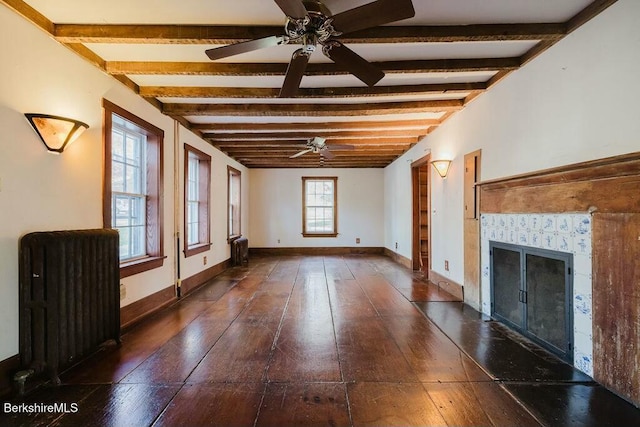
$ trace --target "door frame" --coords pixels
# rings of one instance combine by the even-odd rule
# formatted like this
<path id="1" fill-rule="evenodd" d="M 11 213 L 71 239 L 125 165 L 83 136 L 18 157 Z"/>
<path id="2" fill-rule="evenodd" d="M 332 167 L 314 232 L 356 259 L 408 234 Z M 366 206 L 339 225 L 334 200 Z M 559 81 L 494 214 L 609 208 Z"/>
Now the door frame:
<path id="1" fill-rule="evenodd" d="M 415 271 L 420 269 L 421 256 L 420 253 L 420 215 L 419 200 L 420 196 L 419 181 L 419 169 L 424 166 L 430 164 L 431 153 L 411 163 L 412 197 L 412 269 Z M 430 209 L 431 203 L 431 199 L 430 170 L 427 174 L 427 206 L 429 229 L 429 242 L 428 246 L 429 258 L 429 266 L 427 266 L 427 270 L 430 274 L 431 268 L 431 213 Z"/>

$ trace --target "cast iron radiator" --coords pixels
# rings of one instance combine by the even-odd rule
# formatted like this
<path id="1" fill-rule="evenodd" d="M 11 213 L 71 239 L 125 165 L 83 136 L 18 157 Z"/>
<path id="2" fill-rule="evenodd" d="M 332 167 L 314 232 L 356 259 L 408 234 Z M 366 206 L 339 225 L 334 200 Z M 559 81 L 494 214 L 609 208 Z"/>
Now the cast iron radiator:
<path id="1" fill-rule="evenodd" d="M 232 242 L 231 247 L 231 264 L 235 266 L 238 265 L 248 264 L 248 239 L 245 237 L 240 237 Z"/>
<path id="2" fill-rule="evenodd" d="M 54 382 L 59 383 L 58 373 L 96 350 L 99 345 L 110 339 L 120 340 L 119 261 L 119 236 L 116 230 L 99 229 L 29 233 L 22 237 L 20 243 L 19 266 L 20 356 L 23 369 L 31 369 L 36 373 L 47 373 Z"/>

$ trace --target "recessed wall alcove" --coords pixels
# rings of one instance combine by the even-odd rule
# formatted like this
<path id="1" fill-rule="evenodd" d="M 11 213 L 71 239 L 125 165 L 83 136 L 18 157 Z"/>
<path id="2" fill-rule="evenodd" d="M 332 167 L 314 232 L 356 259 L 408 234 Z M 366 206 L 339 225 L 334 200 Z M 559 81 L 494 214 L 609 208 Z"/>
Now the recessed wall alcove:
<path id="1" fill-rule="evenodd" d="M 491 314 L 490 262 L 489 253 L 490 242 L 499 242 L 572 254 L 573 260 L 573 287 L 572 296 L 574 348 L 573 361 L 574 366 L 608 388 L 636 405 L 640 405 L 640 307 L 637 302 L 640 297 L 640 269 L 636 266 L 640 257 L 640 152 L 622 155 L 480 183 L 481 272 L 480 307 L 484 314 Z"/>

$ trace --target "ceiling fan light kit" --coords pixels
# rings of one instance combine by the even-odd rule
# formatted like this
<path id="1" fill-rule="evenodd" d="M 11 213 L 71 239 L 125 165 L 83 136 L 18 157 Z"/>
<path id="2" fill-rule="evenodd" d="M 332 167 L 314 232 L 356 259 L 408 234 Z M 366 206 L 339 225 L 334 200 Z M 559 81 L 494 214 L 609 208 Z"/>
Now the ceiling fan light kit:
<path id="1" fill-rule="evenodd" d="M 384 72 L 341 43 L 337 38 L 343 34 L 377 26 L 413 17 L 415 13 L 411 0 L 379 0 L 333 15 L 325 5 L 317 0 L 273 0 L 286 16 L 284 28 L 285 36 L 271 36 L 206 50 L 206 53 L 211 60 L 215 60 L 274 46 L 298 43 L 304 46 L 294 52 L 286 72 L 283 85 L 278 96 L 283 98 L 296 96 L 311 55 L 316 49 L 317 44 L 322 45 L 322 53 L 342 68 L 347 70 L 369 87 L 373 86 L 385 76 Z"/>

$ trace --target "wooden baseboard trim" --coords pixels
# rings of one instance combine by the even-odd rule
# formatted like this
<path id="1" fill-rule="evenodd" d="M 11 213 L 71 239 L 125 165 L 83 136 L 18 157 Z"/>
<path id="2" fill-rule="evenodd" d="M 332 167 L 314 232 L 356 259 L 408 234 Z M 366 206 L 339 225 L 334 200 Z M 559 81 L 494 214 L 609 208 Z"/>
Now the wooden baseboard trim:
<path id="1" fill-rule="evenodd" d="M 6 397 L 11 395 L 13 391 L 13 376 L 16 372 L 20 370 L 20 355 L 15 355 L 4 360 L 0 361 L 0 397 Z"/>
<path id="2" fill-rule="evenodd" d="M 183 280 L 181 284 L 181 290 L 182 296 L 185 296 L 198 288 L 206 283 L 210 280 L 230 267 L 230 258 L 224 261 L 215 265 L 192 276 Z"/>
<path id="3" fill-rule="evenodd" d="M 411 270 L 413 265 L 411 260 L 385 247 L 384 250 L 384 255 L 390 258 L 397 263 Z"/>
<path id="4" fill-rule="evenodd" d="M 176 302 L 177 300 L 175 285 L 170 286 L 121 308 L 121 329 L 125 330 L 136 324 L 158 311 Z M 228 268 L 230 264 L 229 260 L 224 261 L 181 281 L 181 296 L 184 296 L 192 292 Z"/>
<path id="5" fill-rule="evenodd" d="M 175 287 L 172 285 L 145 297 L 121 308 L 120 314 L 121 322 L 121 330 L 127 329 L 157 311 L 175 302 L 177 299 L 175 292 Z"/>
<path id="6" fill-rule="evenodd" d="M 384 248 L 380 247 L 284 247 L 282 248 L 249 248 L 250 257 L 252 255 L 338 255 L 361 254 L 384 254 Z"/>
<path id="7" fill-rule="evenodd" d="M 448 292 L 462 301 L 464 301 L 464 291 L 463 286 L 440 274 L 430 269 L 429 276 L 429 280 L 433 283 L 437 285 L 442 289 Z"/>

